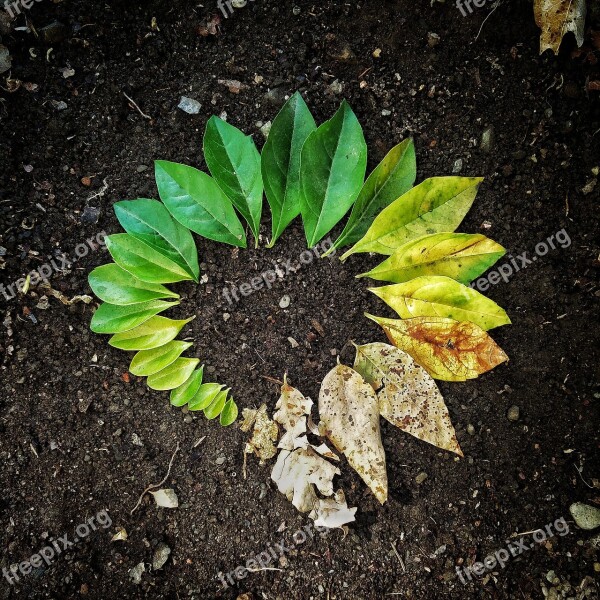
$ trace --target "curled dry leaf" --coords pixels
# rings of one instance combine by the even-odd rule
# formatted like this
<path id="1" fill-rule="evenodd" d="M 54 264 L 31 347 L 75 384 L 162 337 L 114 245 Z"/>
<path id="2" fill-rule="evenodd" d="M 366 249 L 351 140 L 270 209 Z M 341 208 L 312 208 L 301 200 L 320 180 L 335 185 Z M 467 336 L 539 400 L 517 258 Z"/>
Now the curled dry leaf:
<path id="1" fill-rule="evenodd" d="M 277 402 L 276 407 L 277 411 L 273 415 L 273 419 L 279 423 L 284 427 L 285 432 L 278 444 L 278 448 L 291 451 L 299 446 L 295 444 L 295 440 L 307 432 L 307 415 L 309 415 L 313 403 L 311 399 L 306 397 L 298 390 L 288 384 L 286 376 L 284 374 L 284 382 L 281 388 L 281 395 Z"/>
<path id="2" fill-rule="evenodd" d="M 341 527 L 345 524 L 355 521 L 355 515 L 357 508 L 348 508 L 343 491 L 339 489 L 332 498 L 318 499 L 317 504 L 308 516 L 315 521 L 315 527 L 337 528 Z"/>
<path id="3" fill-rule="evenodd" d="M 388 344 L 382 343 L 372 343 L 356 347 L 354 368 L 367 382 L 371 384 L 377 393 L 380 414 L 391 423 L 406 432 L 437 447 L 454 452 L 460 456 L 463 456 L 443 398 L 431 376 L 405 352 Z"/>
<path id="4" fill-rule="evenodd" d="M 420 317 L 402 320 L 390 319 L 365 314 L 381 326 L 392 344 L 405 351 L 434 378 L 449 381 L 462 381 L 475 378 L 509 359 L 508 357 L 486 332 L 471 322 L 459 322 L 449 318 L 439 317 Z"/>
<path id="5" fill-rule="evenodd" d="M 319 427 L 322 434 L 328 437 L 337 449 L 345 455 L 349 463 L 358 473 L 382 504 L 387 500 L 388 488 L 384 449 L 381 440 L 378 403 L 374 390 L 356 371 L 344 365 L 338 365 L 327 374 L 322 383 L 319 398 L 319 412 L 321 420 Z"/>
<path id="6" fill-rule="evenodd" d="M 586 11 L 586 0 L 534 0 L 534 11 L 536 23 L 541 30 L 540 41 L 540 54 L 549 48 L 557 55 L 563 37 L 568 32 L 572 32 L 575 36 L 578 47 L 582 46 L 584 39 L 584 30 Z"/>
<path id="7" fill-rule="evenodd" d="M 278 435 L 278 429 L 277 424 L 270 419 L 267 413 L 267 408 L 265 403 L 258 410 L 252 409 L 243 409 L 243 421 L 239 428 L 246 433 L 253 427 L 253 431 L 251 439 L 247 443 L 245 449 L 245 453 L 255 453 L 260 459 L 260 464 L 274 457 L 277 451 L 274 443 L 277 439 Z"/>

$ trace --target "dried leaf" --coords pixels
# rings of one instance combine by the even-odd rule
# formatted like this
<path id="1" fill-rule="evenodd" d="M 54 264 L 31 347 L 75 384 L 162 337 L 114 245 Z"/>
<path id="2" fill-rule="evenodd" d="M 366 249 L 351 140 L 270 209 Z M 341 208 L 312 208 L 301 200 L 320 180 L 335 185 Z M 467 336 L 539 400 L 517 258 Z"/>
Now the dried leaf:
<path id="1" fill-rule="evenodd" d="M 437 447 L 454 452 L 460 456 L 463 456 L 443 398 L 431 376 L 404 351 L 384 343 L 372 343 L 356 347 L 354 368 L 377 392 L 380 414 L 391 423 L 406 432 Z"/>
<path id="2" fill-rule="evenodd" d="M 327 374 L 322 383 L 319 398 L 319 412 L 321 420 L 319 427 L 321 433 L 329 438 L 339 452 L 344 453 L 349 463 L 367 484 L 382 504 L 386 501 L 388 488 L 385 461 L 385 455 L 381 439 L 377 398 L 372 388 L 356 371 L 344 365 L 338 365 Z"/>
<path id="3" fill-rule="evenodd" d="M 294 440 L 306 433 L 307 427 L 307 415 L 309 415 L 313 402 L 296 389 L 288 385 L 286 377 L 284 375 L 284 382 L 281 388 L 281 395 L 276 404 L 277 409 L 272 418 L 284 427 L 285 432 L 278 444 L 278 448 L 290 451 L 299 446 L 294 444 Z"/>
<path id="4" fill-rule="evenodd" d="M 405 351 L 434 378 L 449 381 L 463 381 L 474 378 L 508 360 L 508 356 L 492 339 L 488 334 L 475 324 L 468 322 L 459 322 L 445 317 L 420 317 L 403 320 L 388 319 L 365 314 L 383 328 L 391 343 Z"/>
<path id="5" fill-rule="evenodd" d="M 317 505 L 308 516 L 315 521 L 315 527 L 338 528 L 346 524 L 355 521 L 355 515 L 357 508 L 348 508 L 343 491 L 340 489 L 335 494 L 333 498 L 317 499 Z"/>
<path id="6" fill-rule="evenodd" d="M 160 507 L 171 508 L 177 508 L 179 505 L 177 496 L 174 490 L 169 488 L 170 489 L 160 489 L 156 491 L 150 491 L 154 498 L 156 505 Z"/>
<path id="7" fill-rule="evenodd" d="M 540 43 L 540 54 L 549 48 L 557 55 L 563 36 L 568 32 L 572 32 L 575 36 L 578 48 L 582 46 L 584 39 L 584 28 L 586 12 L 586 5 L 585 0 L 534 0 L 534 11 L 536 24 L 541 28 Z"/>
<path id="8" fill-rule="evenodd" d="M 274 457 L 277 451 L 274 443 L 277 439 L 278 435 L 278 429 L 277 424 L 270 419 L 267 413 L 267 408 L 265 403 L 258 410 L 248 409 L 243 409 L 243 421 L 240 427 L 241 431 L 248 432 L 253 425 L 253 433 L 251 438 L 247 443 L 245 449 L 245 453 L 255 453 L 260 459 L 260 464 Z"/>

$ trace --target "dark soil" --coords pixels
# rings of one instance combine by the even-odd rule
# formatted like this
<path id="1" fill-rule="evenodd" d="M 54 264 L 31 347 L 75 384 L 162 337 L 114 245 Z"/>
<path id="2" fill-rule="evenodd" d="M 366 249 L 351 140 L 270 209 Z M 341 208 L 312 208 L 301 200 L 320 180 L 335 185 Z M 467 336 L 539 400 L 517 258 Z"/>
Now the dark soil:
<path id="1" fill-rule="evenodd" d="M 270 467 L 249 456 L 246 479 L 241 475 L 245 434 L 171 407 L 166 394 L 149 391 L 143 379 L 126 377 L 129 357 L 89 331 L 92 305 L 65 306 L 52 297 L 46 310 L 37 308 L 43 289 L 0 301 L 3 310 L 0 424 L 2 568 L 24 560 L 104 509 L 113 521 L 12 585 L 2 578 L 1 598 L 231 598 L 278 599 L 473 598 L 541 598 L 548 572 L 593 598 L 599 560 L 588 533 L 576 528 L 567 510 L 572 501 L 598 502 L 598 186 L 585 195 L 600 163 L 600 106 L 597 92 L 586 92 L 586 79 L 596 77 L 593 52 L 572 58 L 573 40 L 566 40 L 560 56 L 537 56 L 538 37 L 530 2 L 504 2 L 490 16 L 491 3 L 463 18 L 453 2 L 376 1 L 315 3 L 256 0 L 221 22 L 217 35 L 198 34 L 217 10 L 215 2 L 98 2 L 41 0 L 16 21 L 38 31 L 56 19 L 65 24 L 64 40 L 49 44 L 23 30 L 2 36 L 13 57 L 12 79 L 40 86 L 0 92 L 0 246 L 6 249 L 0 273 L 5 287 L 62 252 L 74 258 L 77 245 L 101 231 L 119 230 L 110 205 L 124 198 L 156 197 L 151 161 L 163 158 L 201 166 L 201 136 L 208 116 L 226 111 L 229 120 L 264 143 L 257 122 L 272 120 L 284 98 L 300 88 L 319 122 L 329 117 L 345 96 L 363 124 L 373 167 L 391 146 L 412 135 L 417 147 L 418 179 L 451 174 L 456 161 L 462 158 L 462 175 L 485 175 L 478 199 L 460 230 L 487 233 L 517 256 L 564 228 L 573 243 L 559 246 L 486 292 L 507 310 L 514 324 L 492 333 L 511 361 L 470 383 L 440 383 L 466 457 L 461 461 L 384 424 L 391 500 L 382 508 L 355 473 L 342 464 L 341 484 L 358 517 L 346 537 L 340 530 L 294 546 L 284 559 L 222 591 L 217 573 L 231 571 L 309 523 L 271 484 Z M 351 342 L 383 341 L 383 334 L 362 313 L 388 314 L 354 275 L 376 265 L 376 256 L 316 261 L 231 306 L 222 295 L 223 286 L 244 283 L 276 262 L 298 261 L 305 246 L 300 222 L 293 223 L 274 249 L 241 250 L 198 240 L 206 284 L 178 286 L 184 301 L 174 314 L 198 317 L 184 331 L 207 366 L 208 379 L 230 385 L 240 407 L 274 406 L 279 388 L 265 377 L 280 379 L 286 370 L 292 384 L 316 399 L 320 381 L 337 360 L 353 361 Z M 562 517 L 569 521 L 570 533 L 551 538 L 464 586 L 454 570 L 506 547 L 510 535 L 540 529 Z M 100 247 L 51 277 L 52 287 L 68 296 L 89 293 L 86 274 L 109 257 Z M 130 514 L 144 487 L 162 480 L 177 443 L 180 447 L 165 486 L 176 489 L 179 509 L 158 509 L 150 495 Z M 201 115 L 191 116 L 176 108 L 182 94 L 202 102 Z M 149 568 L 160 542 L 173 550 L 162 570 Z M 495 131 L 489 153 L 478 147 L 483 131 L 492 125 Z M 217 80 L 237 79 L 247 86 L 237 96 Z M 128 571 L 141 562 L 147 563 L 139 585 L 131 581 Z M 127 529 L 128 541 L 110 542 L 119 527 Z M 513 404 L 521 409 L 518 422 L 506 418 Z M 335 79 L 344 87 L 341 95 L 328 88 Z M 278 308 L 283 294 L 291 297 L 289 309 Z M 148 120 L 123 95 L 133 98 Z M 271 230 L 265 215 L 262 234 Z M 90 208 L 101 209 L 95 222 Z"/>

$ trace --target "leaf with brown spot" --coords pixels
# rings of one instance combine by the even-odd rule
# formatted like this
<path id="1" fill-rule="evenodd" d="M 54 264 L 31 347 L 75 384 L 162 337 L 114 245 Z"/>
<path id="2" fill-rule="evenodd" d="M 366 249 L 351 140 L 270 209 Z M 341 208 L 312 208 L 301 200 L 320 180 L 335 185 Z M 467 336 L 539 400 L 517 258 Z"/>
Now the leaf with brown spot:
<path id="1" fill-rule="evenodd" d="M 582 46 L 584 39 L 584 28 L 586 12 L 586 0 L 534 0 L 534 13 L 536 23 L 541 30 L 540 39 L 540 54 L 549 48 L 557 55 L 563 36 L 568 32 L 572 32 L 575 36 L 578 47 Z"/>
<path id="2" fill-rule="evenodd" d="M 405 352 L 391 345 L 383 343 L 371 343 L 365 345 L 357 346 L 354 368 L 371 385 L 377 393 L 380 414 L 392 424 L 419 439 L 463 457 L 447 408 L 435 382 L 425 370 L 420 366 Z"/>
<path id="3" fill-rule="evenodd" d="M 405 351 L 434 378 L 449 381 L 463 381 L 475 378 L 509 359 L 508 357 L 486 332 L 471 322 L 459 322 L 449 318 L 439 317 L 420 317 L 402 320 L 390 319 L 366 314 L 366 316 L 380 325 L 393 345 Z"/>
<path id="4" fill-rule="evenodd" d="M 382 505 L 387 500 L 388 488 L 385 455 L 381 439 L 378 402 L 374 391 L 361 375 L 349 367 L 339 364 L 325 376 L 322 383 L 319 398 L 320 430 L 322 434 L 328 437 L 337 449 L 345 455 L 348 461 L 370 488 Z"/>
<path id="5" fill-rule="evenodd" d="M 306 433 L 307 429 L 307 417 L 310 413 L 313 402 L 310 398 L 306 398 L 301 392 L 287 383 L 287 378 L 284 374 L 284 382 L 281 388 L 281 395 L 277 402 L 276 407 L 277 411 L 273 415 L 273 419 L 284 427 L 285 432 L 278 444 L 278 448 L 285 449 L 290 451 L 297 447 L 295 440 Z"/>

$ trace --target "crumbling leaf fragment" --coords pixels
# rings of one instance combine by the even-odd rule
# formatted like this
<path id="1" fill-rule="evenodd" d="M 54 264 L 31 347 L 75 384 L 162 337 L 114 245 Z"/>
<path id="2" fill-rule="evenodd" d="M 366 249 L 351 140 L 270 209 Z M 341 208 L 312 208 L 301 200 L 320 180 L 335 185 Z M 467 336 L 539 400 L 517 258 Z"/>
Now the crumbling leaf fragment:
<path id="1" fill-rule="evenodd" d="M 307 429 L 307 417 L 310 413 L 313 402 L 310 398 L 306 398 L 300 391 L 288 384 L 286 376 L 284 376 L 284 382 L 281 388 L 281 394 L 276 404 L 277 411 L 273 414 L 273 419 L 282 425 L 285 431 L 278 444 L 278 448 L 285 449 L 290 451 L 297 447 L 293 441 L 306 433 Z"/>
<path id="2" fill-rule="evenodd" d="M 259 409 L 243 409 L 242 415 L 244 420 L 240 426 L 241 431 L 248 432 L 252 427 L 252 436 L 245 446 L 245 453 L 249 454 L 254 453 L 260 458 L 260 464 L 274 457 L 277 451 L 275 444 L 278 436 L 278 425 L 268 417 L 266 404 L 262 404 Z"/>
<path id="3" fill-rule="evenodd" d="M 586 11 L 586 0 L 534 0 L 534 11 L 536 23 L 541 30 L 540 39 L 540 54 L 549 48 L 557 55 L 562 40 L 566 33 L 571 32 L 575 35 L 578 48 L 582 46 L 584 39 L 584 30 Z"/>
<path id="4" fill-rule="evenodd" d="M 348 523 L 355 521 L 355 515 L 357 508 L 348 508 L 343 490 L 339 489 L 333 497 L 323 499 L 319 498 L 315 507 L 308 516 L 315 521 L 315 527 L 339 528 Z"/>

